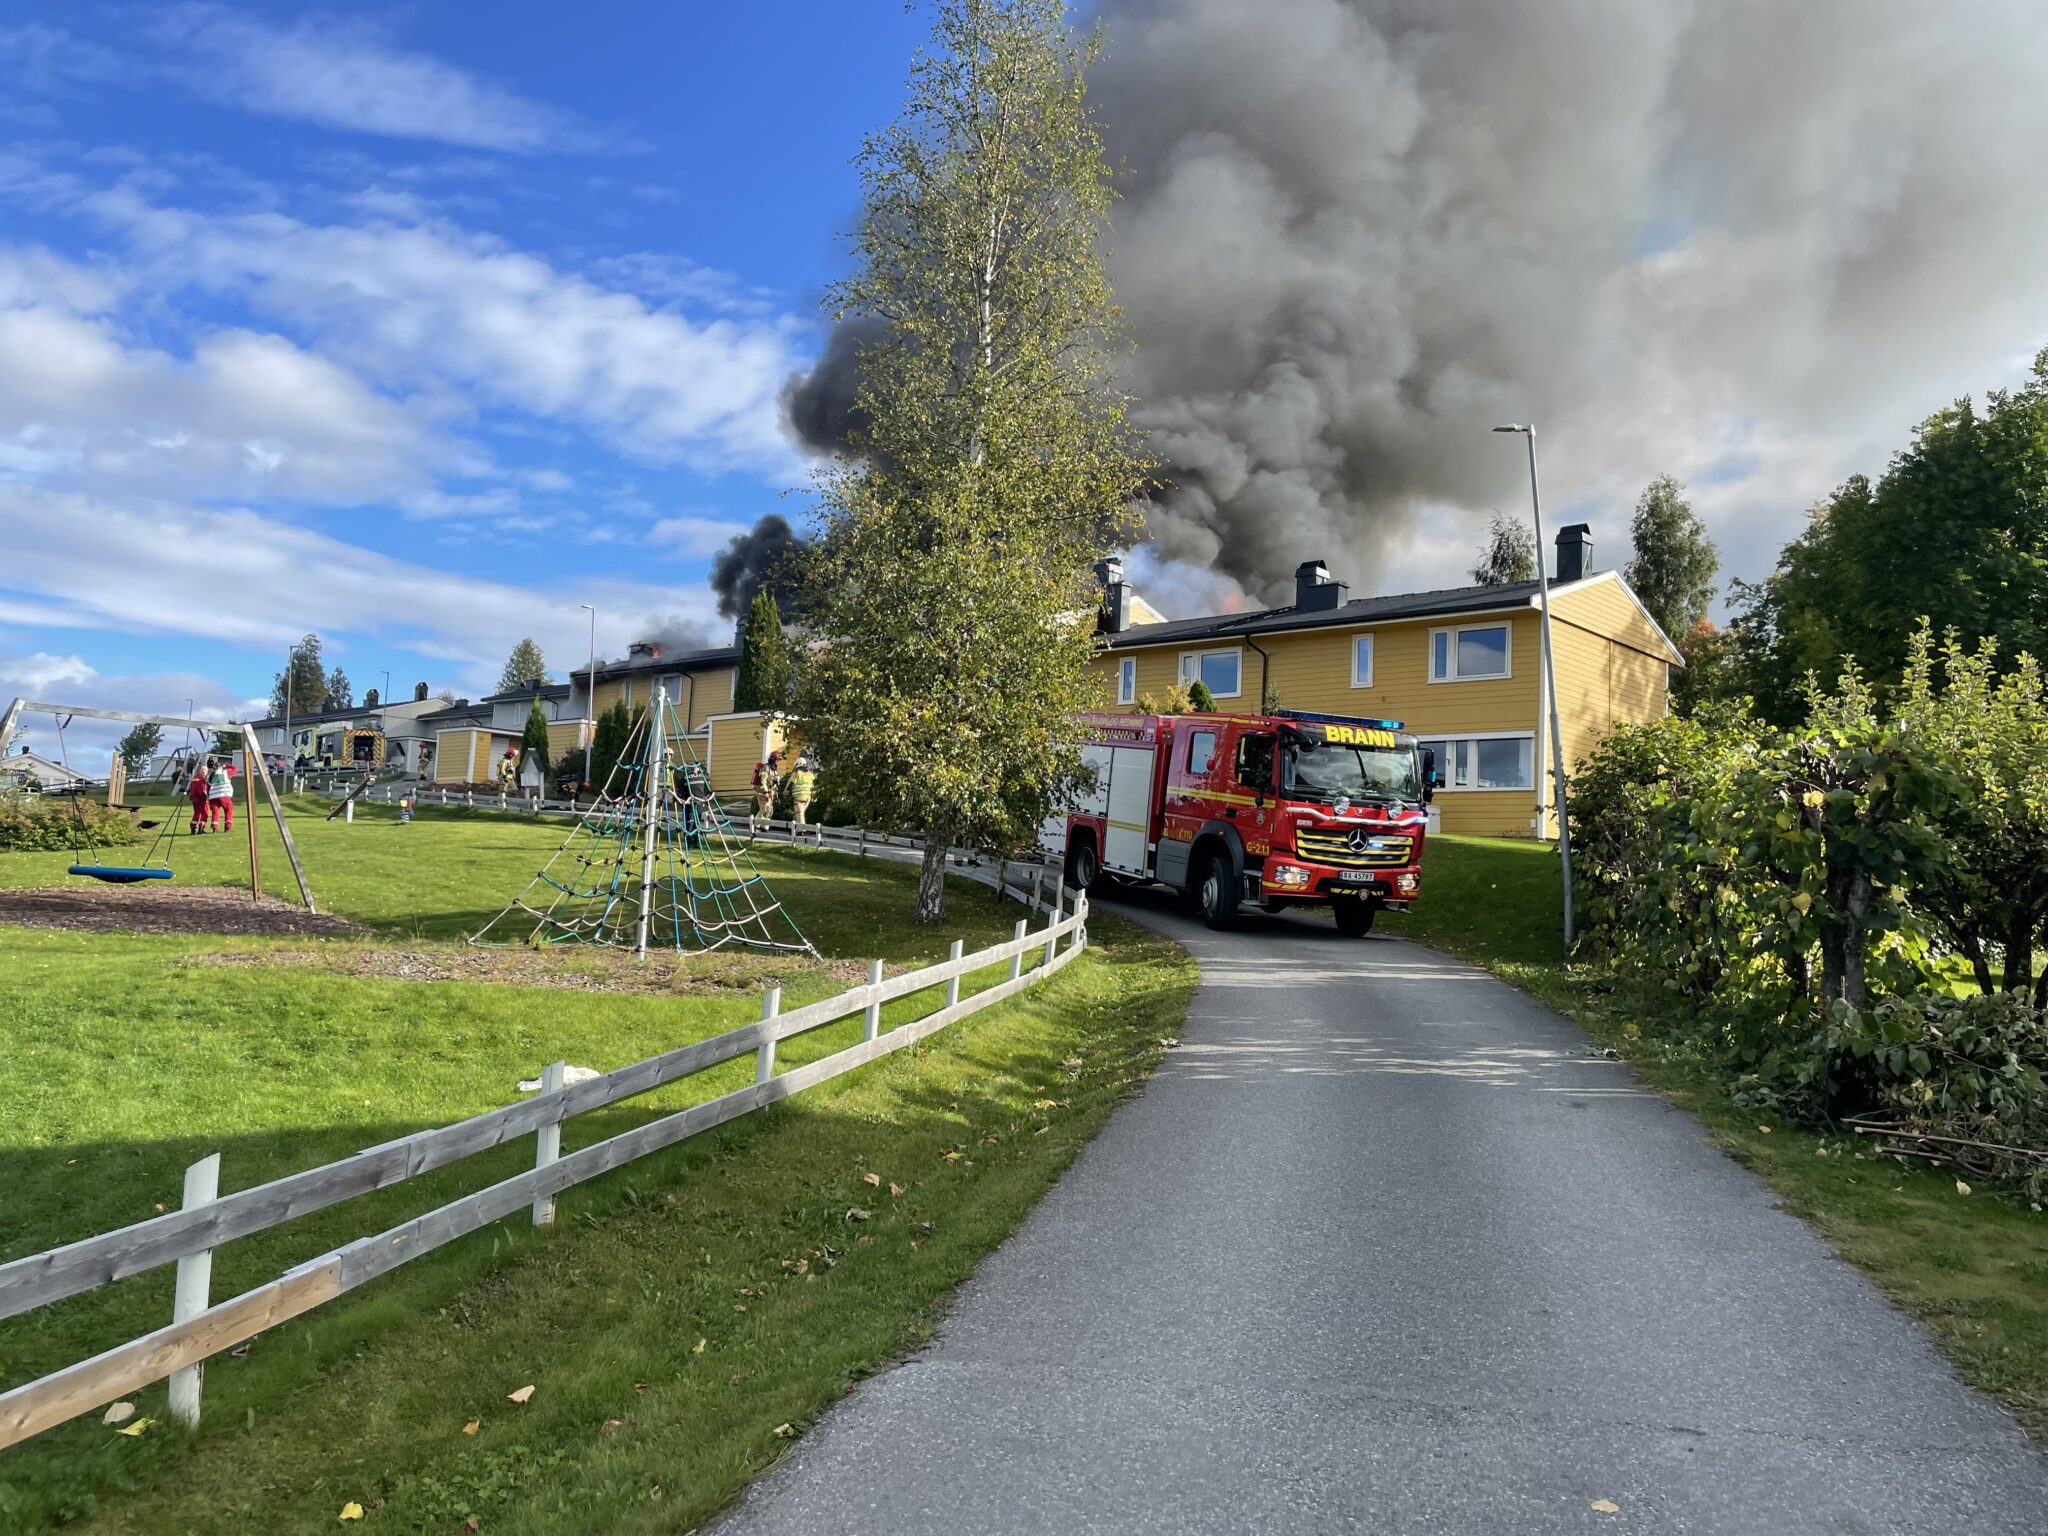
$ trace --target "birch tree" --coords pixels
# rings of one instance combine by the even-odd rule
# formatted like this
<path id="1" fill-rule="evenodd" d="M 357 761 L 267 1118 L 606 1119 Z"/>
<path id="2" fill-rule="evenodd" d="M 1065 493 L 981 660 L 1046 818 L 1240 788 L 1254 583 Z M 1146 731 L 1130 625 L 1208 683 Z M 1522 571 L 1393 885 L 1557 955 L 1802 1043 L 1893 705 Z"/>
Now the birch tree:
<path id="1" fill-rule="evenodd" d="M 817 539 L 804 561 L 802 587 L 813 643 L 801 654 L 796 711 L 840 802 L 882 825 L 916 825 L 926 836 L 915 916 L 923 923 L 944 916 L 944 850 L 956 842 L 1008 851 L 1082 781 L 1069 715 L 1103 700 L 1093 672 L 1093 563 L 1130 540 L 1145 471 L 1113 368 L 1118 322 L 1101 257 L 1112 186 L 1084 86 L 1100 37 L 1074 37 L 1060 0 L 941 0 L 930 44 L 913 62 L 903 114 L 863 143 L 858 159 L 866 200 L 853 240 L 854 270 L 830 294 L 836 320 L 868 322 L 850 452 L 821 476 Z"/>

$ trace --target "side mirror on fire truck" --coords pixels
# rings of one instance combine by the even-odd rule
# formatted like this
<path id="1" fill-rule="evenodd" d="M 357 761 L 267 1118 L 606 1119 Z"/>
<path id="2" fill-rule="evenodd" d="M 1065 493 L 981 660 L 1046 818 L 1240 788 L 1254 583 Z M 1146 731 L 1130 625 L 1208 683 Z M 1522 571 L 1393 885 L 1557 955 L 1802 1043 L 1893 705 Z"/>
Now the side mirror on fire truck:
<path id="1" fill-rule="evenodd" d="M 1423 798 L 1426 804 L 1433 800 L 1435 791 L 1438 786 L 1436 753 L 1434 748 L 1424 747 L 1420 749 L 1423 786 Z"/>

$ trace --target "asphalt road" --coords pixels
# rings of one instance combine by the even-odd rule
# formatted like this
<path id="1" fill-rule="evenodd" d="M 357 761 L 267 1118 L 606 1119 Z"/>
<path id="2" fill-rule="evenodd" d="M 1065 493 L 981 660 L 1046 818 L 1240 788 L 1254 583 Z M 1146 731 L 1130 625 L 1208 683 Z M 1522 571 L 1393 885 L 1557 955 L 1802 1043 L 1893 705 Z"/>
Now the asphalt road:
<path id="1" fill-rule="evenodd" d="M 1592 1052 L 1578 1029 L 1480 971 L 1398 940 L 1343 941 L 1318 918 L 1251 919 L 1244 931 L 1217 936 L 1145 896 L 1115 906 L 1186 941 L 1204 974 L 1183 1036 L 1141 1098 L 1122 1108 L 1011 1242 L 984 1262 L 931 1349 L 863 1385 L 746 1494 L 721 1533 L 1289 1532 L 2026 1533 L 2048 1532 L 2048 1464 L 2003 1411 L 1957 1382 L 1923 1334 L 1677 1112 Z"/>

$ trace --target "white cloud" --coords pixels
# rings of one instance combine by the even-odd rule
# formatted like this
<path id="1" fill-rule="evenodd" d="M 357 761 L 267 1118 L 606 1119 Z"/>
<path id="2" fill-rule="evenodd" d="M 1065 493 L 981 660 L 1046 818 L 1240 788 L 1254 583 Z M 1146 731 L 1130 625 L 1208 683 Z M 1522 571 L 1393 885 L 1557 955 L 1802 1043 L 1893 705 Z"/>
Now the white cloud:
<path id="1" fill-rule="evenodd" d="M 751 531 L 753 524 L 693 515 L 684 515 L 656 521 L 644 535 L 649 544 L 676 550 L 688 556 L 701 557 L 716 554 L 734 539 Z"/>
<path id="2" fill-rule="evenodd" d="M 43 307 L 0 308 L 0 418 L 10 424 L 0 443 L 0 465 L 56 481 L 142 488 L 161 493 L 272 495 L 333 501 L 366 500 L 425 483 L 452 452 L 403 407 L 370 389 L 344 369 L 275 335 L 229 330 L 203 339 L 189 360 L 124 344 L 112 322 Z"/>
<path id="3" fill-rule="evenodd" d="M 0 656 L 0 689 L 13 684 L 25 697 L 44 697 L 53 686 L 82 684 L 97 676 L 96 670 L 78 655 L 58 656 L 39 651 L 26 656 Z"/>
<path id="4" fill-rule="evenodd" d="M 365 24 L 304 18 L 289 26 L 279 26 L 212 5 L 176 5 L 158 17 L 156 32 L 164 42 L 192 56 L 178 73 L 196 91 L 245 110 L 380 136 L 431 140 L 475 148 L 530 153 L 579 137 L 566 115 L 425 54 L 400 50 Z"/>
<path id="5" fill-rule="evenodd" d="M 182 636 L 278 651 L 304 633 L 375 635 L 388 644 L 461 666 L 460 686 L 483 689 L 493 681 L 513 638 L 530 633 L 550 655 L 581 657 L 587 644 L 588 620 L 578 603 L 598 606 L 600 647 L 614 653 L 643 631 L 677 621 L 718 628 L 713 595 L 644 583 L 595 579 L 539 591 L 447 572 L 374 552 L 301 526 L 277 522 L 245 510 L 216 510 L 171 502 L 116 499 L 0 483 L 0 523 L 9 526 L 15 560 L 6 579 L 44 614 L 41 623 Z"/>
<path id="6" fill-rule="evenodd" d="M 781 431 L 776 394 L 797 363 L 797 325 L 787 318 L 695 320 L 557 268 L 493 238 L 446 224 L 311 225 L 276 213 L 221 217 L 150 205 L 123 187 L 90 198 L 90 205 L 132 237 L 138 265 L 159 288 L 190 284 L 236 292 L 265 313 L 308 327 L 334 353 L 368 376 L 417 388 L 426 380 L 444 381 L 483 401 L 586 427 L 623 453 L 715 471 L 742 466 L 785 478 L 796 473 L 796 461 Z"/>
<path id="7" fill-rule="evenodd" d="M 191 671 L 104 675 L 80 658 L 39 652 L 22 654 L 0 649 L 0 710 L 15 696 L 74 706 L 188 717 L 202 725 L 249 717 L 252 703 L 215 678 Z M 86 774 L 104 773 L 114 744 L 130 729 L 127 724 L 73 716 L 59 736 L 58 721 L 45 713 L 23 713 L 7 749 L 11 754 L 25 747 Z M 183 745 L 183 735 L 166 727 L 161 751 Z"/>

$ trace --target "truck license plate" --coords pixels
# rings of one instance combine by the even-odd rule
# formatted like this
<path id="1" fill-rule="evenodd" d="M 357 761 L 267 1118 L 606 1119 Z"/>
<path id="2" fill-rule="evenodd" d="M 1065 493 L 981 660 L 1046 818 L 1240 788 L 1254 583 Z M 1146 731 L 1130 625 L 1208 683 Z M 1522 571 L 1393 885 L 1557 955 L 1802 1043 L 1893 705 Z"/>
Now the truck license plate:
<path id="1" fill-rule="evenodd" d="M 1346 870 L 1340 872 L 1339 877 L 1342 882 L 1367 883 L 1372 882 L 1373 876 L 1370 872 L 1359 870 Z"/>

